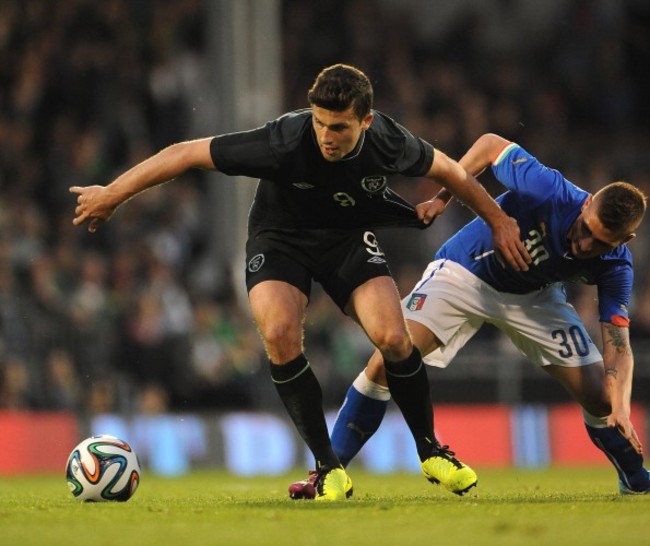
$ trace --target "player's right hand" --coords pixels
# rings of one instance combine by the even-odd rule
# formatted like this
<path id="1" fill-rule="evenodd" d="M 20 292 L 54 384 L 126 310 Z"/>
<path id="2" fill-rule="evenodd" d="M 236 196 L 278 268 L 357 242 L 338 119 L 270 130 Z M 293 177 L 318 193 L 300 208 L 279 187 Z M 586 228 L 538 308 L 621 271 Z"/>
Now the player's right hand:
<path id="1" fill-rule="evenodd" d="M 515 219 L 510 216 L 504 221 L 493 227 L 493 241 L 497 259 L 503 267 L 509 266 L 516 271 L 528 271 L 532 259 L 520 237 L 520 229 L 518 224 Z"/>
<path id="2" fill-rule="evenodd" d="M 94 233 L 99 226 L 109 220 L 115 210 L 116 206 L 109 203 L 106 187 L 97 185 L 84 187 L 78 186 L 69 187 L 69 192 L 78 194 L 73 223 L 75 226 L 80 225 L 89 219 L 88 231 Z"/>
<path id="3" fill-rule="evenodd" d="M 641 455 L 643 454 L 643 447 L 639 438 L 628 416 L 624 414 L 619 416 L 614 410 L 608 417 L 607 422 L 608 427 L 617 428 L 620 432 L 631 444 L 637 453 Z"/>

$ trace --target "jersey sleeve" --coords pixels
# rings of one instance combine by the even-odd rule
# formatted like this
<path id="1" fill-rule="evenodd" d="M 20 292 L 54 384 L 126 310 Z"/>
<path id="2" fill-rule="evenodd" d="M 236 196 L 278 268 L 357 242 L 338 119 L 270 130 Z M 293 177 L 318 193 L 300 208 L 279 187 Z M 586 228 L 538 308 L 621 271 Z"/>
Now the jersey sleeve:
<path id="1" fill-rule="evenodd" d="M 374 144 L 383 158 L 384 168 L 388 171 L 411 177 L 418 177 L 426 175 L 429 171 L 433 162 L 434 152 L 433 146 L 423 139 L 413 134 L 403 126 L 381 112 L 375 112 L 375 118 L 368 133 L 369 137 L 373 139 Z"/>
<path id="2" fill-rule="evenodd" d="M 425 176 L 429 171 L 433 162 L 434 154 L 434 149 L 432 145 L 423 139 L 414 135 L 402 128 L 407 134 L 406 144 L 403 155 L 398 163 L 398 172 L 407 176 L 416 177 Z"/>
<path id="3" fill-rule="evenodd" d="M 597 281 L 598 289 L 599 321 L 614 324 L 618 326 L 629 326 L 629 312 L 628 308 L 632 291 L 634 276 L 631 255 L 626 247 L 621 247 L 620 257 L 605 256 L 605 272 L 600 275 Z"/>
<path id="4" fill-rule="evenodd" d="M 291 162 L 294 155 L 299 149 L 305 133 L 309 130 L 311 117 L 310 110 L 304 109 L 287 113 L 277 119 L 267 122 L 264 126 L 251 130 L 220 135 L 214 138 L 211 143 L 211 155 L 216 168 L 225 174 L 248 176 L 254 178 L 272 178 L 280 173 L 287 162 Z"/>
<path id="5" fill-rule="evenodd" d="M 557 194 L 561 189 L 564 179 L 558 171 L 546 167 L 533 156 L 516 143 L 510 143 L 500 153 L 492 164 L 492 170 L 496 178 L 507 188 L 528 202 L 531 207 L 537 206 L 547 200 L 549 195 Z"/>
<path id="6" fill-rule="evenodd" d="M 266 175 L 269 171 L 277 167 L 278 163 L 270 145 L 270 127 L 268 123 L 263 127 L 247 131 L 231 133 L 217 136 L 211 141 L 210 148 L 211 156 L 217 170 L 225 174 L 247 176 L 254 178 L 260 178 Z"/>

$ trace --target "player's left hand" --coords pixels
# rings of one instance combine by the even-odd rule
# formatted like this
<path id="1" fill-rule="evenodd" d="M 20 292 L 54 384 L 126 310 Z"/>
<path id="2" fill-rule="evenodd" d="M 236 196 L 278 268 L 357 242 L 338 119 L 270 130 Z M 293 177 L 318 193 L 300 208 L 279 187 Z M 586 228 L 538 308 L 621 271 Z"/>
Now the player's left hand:
<path id="1" fill-rule="evenodd" d="M 427 225 L 431 224 L 434 220 L 444 212 L 446 205 L 445 201 L 435 198 L 419 204 L 415 207 L 418 218 Z"/>
<path id="2" fill-rule="evenodd" d="M 627 416 L 621 416 L 616 414 L 616 412 L 612 412 L 607 419 L 607 423 L 608 427 L 616 427 L 620 432 L 631 444 L 637 452 L 642 455 L 643 453 L 643 447 L 633 426 L 630 420 Z"/>
<path id="3" fill-rule="evenodd" d="M 501 222 L 492 228 L 493 236 L 493 241 L 497 259 L 503 267 L 508 266 L 517 271 L 529 271 L 528 265 L 533 261 L 520 237 L 520 229 L 515 219 L 507 216 L 505 221 Z"/>

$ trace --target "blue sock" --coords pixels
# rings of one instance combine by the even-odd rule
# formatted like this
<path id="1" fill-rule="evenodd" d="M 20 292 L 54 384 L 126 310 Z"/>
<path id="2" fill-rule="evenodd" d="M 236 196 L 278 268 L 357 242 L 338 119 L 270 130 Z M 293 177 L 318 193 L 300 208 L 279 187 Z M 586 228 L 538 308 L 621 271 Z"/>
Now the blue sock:
<path id="1" fill-rule="evenodd" d="M 637 491 L 641 491 L 650 487 L 650 479 L 647 471 L 643 466 L 643 459 L 642 455 L 638 454 L 627 439 L 625 439 L 618 429 L 610 427 L 601 428 L 597 428 L 584 424 L 593 443 L 605 453 L 616 469 L 620 480 L 630 489 Z"/>
<path id="2" fill-rule="evenodd" d="M 375 399 L 363 394 L 357 390 L 353 383 L 348 390 L 345 400 L 337 416 L 331 436 L 332 446 L 342 465 L 346 467 L 357 454 L 369 438 L 375 433 L 384 417 L 388 404 L 389 399 L 383 400 Z"/>

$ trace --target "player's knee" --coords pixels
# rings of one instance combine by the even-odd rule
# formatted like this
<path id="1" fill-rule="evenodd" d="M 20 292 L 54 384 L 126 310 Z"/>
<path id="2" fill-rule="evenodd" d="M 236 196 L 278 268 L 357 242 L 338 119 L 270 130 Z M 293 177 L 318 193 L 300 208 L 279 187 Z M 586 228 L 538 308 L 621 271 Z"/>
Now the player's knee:
<path id="1" fill-rule="evenodd" d="M 375 340 L 375 344 L 385 359 L 392 361 L 400 361 L 406 359 L 412 352 L 413 346 L 407 332 L 391 331 L 386 331 Z"/>
<path id="2" fill-rule="evenodd" d="M 302 350 L 302 332 L 300 328 L 288 323 L 277 322 L 259 330 L 267 351 L 271 355 L 300 353 Z"/>

